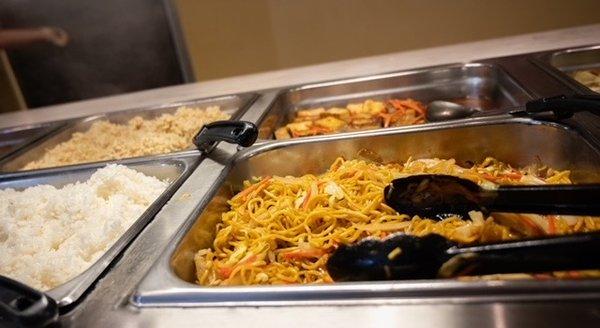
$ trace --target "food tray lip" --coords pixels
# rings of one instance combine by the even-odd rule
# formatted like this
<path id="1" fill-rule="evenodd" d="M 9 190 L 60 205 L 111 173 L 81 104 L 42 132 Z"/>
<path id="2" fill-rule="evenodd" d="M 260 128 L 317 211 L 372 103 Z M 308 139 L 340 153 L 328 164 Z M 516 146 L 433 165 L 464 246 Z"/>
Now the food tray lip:
<path id="1" fill-rule="evenodd" d="M 529 61 L 541 68 L 550 75 L 573 91 L 583 94 L 597 94 L 586 86 L 580 83 L 566 74 L 558 68 L 551 64 L 551 59 L 556 56 L 573 53 L 591 51 L 600 51 L 600 44 L 593 44 L 595 45 L 590 45 L 567 48 L 551 50 L 529 55 Z"/>
<path id="2" fill-rule="evenodd" d="M 527 301 L 561 299 L 582 299 L 587 297 L 600 298 L 600 281 L 592 279 L 543 281 L 544 280 L 515 280 L 465 281 L 450 279 L 431 280 L 384 281 L 366 282 L 339 282 L 334 284 L 317 284 L 303 285 L 201 287 L 185 281 L 188 286 L 179 286 L 140 293 L 138 289 L 129 297 L 129 304 L 140 308 L 200 307 L 236 307 L 281 306 L 332 305 L 384 304 L 391 302 L 418 304 L 436 302 L 446 303 L 450 300 L 461 303 L 482 302 L 496 302 L 502 299 L 512 301 Z"/>
<path id="3" fill-rule="evenodd" d="M 289 146 L 338 140 L 408 134 L 430 131 L 480 126 L 510 124 L 541 125 L 578 133 L 574 128 L 557 123 L 533 120 L 529 118 L 517 118 L 507 115 L 503 117 L 492 117 L 467 122 L 443 122 L 435 125 L 403 127 L 385 130 L 360 131 L 347 135 L 323 136 L 319 138 L 302 138 L 256 145 L 238 152 L 233 157 L 209 192 L 202 197 L 185 221 L 171 237 L 171 241 L 138 284 L 134 292 L 129 298 L 129 302 L 136 307 L 176 307 L 286 305 L 317 304 L 329 303 L 343 304 L 350 296 L 354 305 L 356 301 L 379 302 L 383 299 L 410 297 L 413 301 L 423 301 L 428 298 L 450 297 L 454 299 L 465 296 L 482 298 L 491 292 L 503 297 L 516 298 L 526 290 L 542 294 L 542 298 L 552 298 L 558 293 L 562 297 L 578 288 L 600 296 L 600 280 L 556 281 L 551 285 L 543 281 L 471 281 L 467 283 L 456 280 L 427 280 L 368 282 L 282 286 L 248 286 L 202 287 L 179 278 L 172 269 L 170 263 L 173 256 L 183 239 L 221 186 L 235 165 L 239 162 L 269 151 Z M 530 295 L 522 299 L 531 300 L 535 298 Z M 581 297 L 581 291 L 577 291 L 577 297 Z M 591 145 L 594 150 L 599 150 Z M 277 296 L 273 297 L 275 291 Z"/>
<path id="4" fill-rule="evenodd" d="M 57 121 L 53 122 L 49 122 L 29 124 L 25 124 L 17 126 L 9 127 L 0 129 L 0 136 L 10 134 L 16 132 L 31 130 L 38 130 L 24 140 L 25 140 L 19 143 L 14 145 L 12 149 L 7 152 L 3 154 L 0 153 L 0 160 L 1 160 L 10 156 L 21 148 L 33 143 L 61 129 L 66 126 L 67 122 L 65 121 Z M 8 140 L 12 140 L 9 137 Z"/>
<path id="5" fill-rule="evenodd" d="M 60 308 L 73 305 L 109 267 L 113 261 L 136 237 L 147 224 L 153 219 L 155 215 L 197 166 L 201 159 L 200 153 L 185 153 L 168 156 L 159 156 L 120 160 L 111 163 L 128 166 L 147 167 L 172 166 L 178 169 L 178 175 L 171 181 L 167 187 L 114 243 L 110 248 L 87 269 L 65 283 L 45 292 L 56 301 Z M 90 173 L 105 166 L 110 163 L 104 162 L 100 163 L 91 163 L 70 167 L 60 167 L 20 172 L 0 173 L 0 181 L 6 182 L 31 179 L 37 179 L 50 176 L 60 176 L 67 173 Z M 32 182 L 32 186 L 38 185 Z"/>
<path id="6" fill-rule="evenodd" d="M 15 172 L 6 170 L 6 166 L 21 156 L 35 149 L 42 143 L 50 140 L 55 137 L 64 133 L 75 132 L 79 126 L 96 121 L 122 115 L 131 115 L 132 117 L 138 113 L 160 111 L 166 109 L 206 102 L 214 102 L 223 101 L 236 98 L 240 99 L 240 105 L 232 114 L 230 120 L 239 120 L 249 109 L 252 105 L 261 95 L 259 92 L 246 92 L 244 93 L 231 94 L 209 97 L 191 99 L 166 103 L 153 106 L 143 106 L 111 112 L 85 116 L 64 121 L 62 125 L 28 144 L 24 145 L 4 156 L 0 156 L 0 174 Z M 177 155 L 186 153 L 194 150 L 194 147 L 180 151 L 176 151 L 170 153 L 124 158 L 120 160 L 133 159 L 143 159 L 151 156 L 168 155 Z M 116 160 L 108 160 L 58 166 L 61 168 L 66 168 L 75 167 L 79 165 L 104 163 L 118 161 Z M 42 169 L 26 170 L 26 172 L 38 171 Z M 48 122 L 40 124 L 49 124 L 57 122 Z"/>
<path id="7" fill-rule="evenodd" d="M 280 88 L 263 90 L 263 92 L 275 90 L 275 94 L 266 108 L 262 109 L 262 112 L 256 121 L 256 125 L 260 128 L 266 117 L 271 111 L 278 100 L 287 93 L 305 90 L 341 85 L 360 82 L 365 82 L 408 75 L 417 74 L 429 71 L 445 69 L 462 68 L 472 68 L 485 67 L 492 68 L 508 78 L 520 91 L 526 98 L 530 100 L 534 98 L 534 94 L 526 88 L 503 67 L 497 63 L 480 60 L 481 61 L 459 62 L 416 68 L 359 76 L 315 82 L 285 86 Z M 256 143 L 259 144 L 267 142 L 279 142 L 287 140 L 278 140 L 274 138 L 263 139 L 259 137 Z M 325 136 L 350 135 L 356 132 L 343 132 L 327 135 Z M 466 122 L 474 118 L 465 118 L 456 121 Z M 314 138 L 323 136 L 309 136 L 296 139 L 301 139 Z M 392 127 L 388 128 L 373 129 L 376 130 L 382 130 L 395 129 Z M 427 125 L 434 124 L 434 122 L 429 122 L 420 125 Z"/>
<path id="8" fill-rule="evenodd" d="M 177 108 L 183 106 L 195 105 L 199 103 L 208 102 L 217 102 L 235 98 L 240 99 L 241 105 L 232 113 L 231 120 L 238 120 L 260 95 L 255 92 L 247 92 L 246 93 L 219 95 L 220 96 L 198 98 L 164 103 L 152 106 L 145 106 L 104 113 L 81 117 L 73 122 L 75 124 L 84 123 L 88 121 L 105 118 L 109 119 L 114 116 L 125 115 L 129 114 L 134 115 L 138 113 L 158 111 L 165 109 Z"/>

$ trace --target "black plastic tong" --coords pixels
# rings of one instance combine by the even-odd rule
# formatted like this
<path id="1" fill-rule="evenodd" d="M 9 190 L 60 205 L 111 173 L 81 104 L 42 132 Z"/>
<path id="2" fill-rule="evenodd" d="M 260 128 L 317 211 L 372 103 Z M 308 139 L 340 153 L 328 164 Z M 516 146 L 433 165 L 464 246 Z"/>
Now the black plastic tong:
<path id="1" fill-rule="evenodd" d="M 600 269 L 600 233 L 590 233 L 563 236 L 467 246 L 454 243 L 439 235 L 435 234 L 419 237 L 403 234 L 394 235 L 383 240 L 365 239 L 353 245 L 342 245 L 330 257 L 327 264 L 327 270 L 334 281 L 360 281 L 447 278 L 468 275 L 478 275 L 508 273 L 528 273 L 591 269 Z"/>
<path id="2" fill-rule="evenodd" d="M 452 214 L 466 216 L 469 211 L 474 210 L 485 212 L 500 212 L 554 214 L 589 215 L 600 215 L 600 184 L 550 185 L 536 185 L 500 186 L 494 190 L 484 189 L 472 181 L 449 175 L 422 174 L 393 180 L 384 190 L 384 198 L 386 203 L 400 213 L 411 215 L 417 215 L 430 218 L 442 218 Z"/>
<path id="3" fill-rule="evenodd" d="M 328 272 L 335 281 L 345 281 L 405 279 L 419 279 L 505 273 L 562 271 L 567 270 L 600 269 L 600 233 L 573 235 L 468 246 L 452 242 L 439 235 L 433 234 L 423 237 L 400 234 L 381 240 L 369 238 L 352 245 L 342 245 L 330 257 L 327 264 Z M 384 191 L 385 202 L 400 213 L 440 219 L 451 214 L 467 215 L 470 210 L 552 214 L 600 215 L 600 185 L 595 184 L 585 185 L 501 186 L 495 190 L 487 190 L 468 180 L 446 175 L 418 175 L 394 180 Z"/>
<path id="4" fill-rule="evenodd" d="M 600 114 L 600 95 L 560 95 L 558 96 L 537 99 L 527 102 L 523 111 L 521 108 L 508 112 L 511 114 L 517 116 L 533 116 L 533 117 L 546 112 L 552 112 L 554 117 L 553 118 L 558 120 L 565 119 L 572 117 L 575 112 L 588 111 Z"/>

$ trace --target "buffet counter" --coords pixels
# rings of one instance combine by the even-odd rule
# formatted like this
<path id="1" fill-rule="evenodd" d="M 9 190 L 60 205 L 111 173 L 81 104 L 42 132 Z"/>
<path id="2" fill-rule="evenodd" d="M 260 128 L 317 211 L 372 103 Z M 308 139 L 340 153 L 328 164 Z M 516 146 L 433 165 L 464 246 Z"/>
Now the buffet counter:
<path id="1" fill-rule="evenodd" d="M 150 185 L 155 177 L 166 182 L 145 204 L 147 210 L 97 262 L 72 281 L 47 288 L 60 307 L 59 323 L 63 326 L 101 327 L 158 326 L 280 327 L 285 325 L 319 327 L 344 326 L 497 326 L 501 327 L 585 325 L 592 326 L 600 323 L 600 283 L 595 279 L 546 281 L 538 280 L 501 280 L 464 282 L 430 280 L 275 286 L 218 286 L 233 273 L 219 271 L 199 287 L 197 252 L 214 241 L 215 227 L 233 190 L 257 196 L 245 179 L 264 189 L 271 176 L 287 177 L 323 173 L 330 165 L 337 170 L 340 157 L 349 158 L 366 147 L 375 152 L 376 162 L 411 162 L 413 156 L 418 158 L 455 157 L 458 164 L 488 163 L 487 152 L 509 162 L 508 173 L 495 179 L 521 178 L 527 174 L 515 169 L 537 161 L 571 171 L 574 183 L 599 181 L 600 119 L 591 113 L 578 113 L 567 120 L 557 122 L 509 115 L 506 109 L 523 105 L 533 99 L 561 94 L 593 94 L 570 73 L 591 67 L 573 64 L 579 58 L 597 59 L 600 24 L 405 52 L 183 85 L 0 115 L 3 139 L 14 140 L 0 156 L 0 187 L 20 189 L 39 183 L 63 185 L 90 178 L 91 172 L 110 162 L 146 174 Z M 221 119 L 252 121 L 260 128 L 257 142 L 247 149 L 221 142 L 210 153 L 202 154 L 186 143 L 155 153 L 137 153 L 105 158 L 88 158 L 69 146 L 71 135 L 83 139 L 97 123 L 104 120 L 138 129 L 149 121 L 158 126 L 173 125 L 182 108 L 214 108 L 209 116 L 196 117 L 202 124 Z M 448 122 L 426 123 L 421 112 L 428 102 L 441 99 L 477 106 L 486 115 Z M 49 149 L 62 145 L 82 158 L 75 162 L 75 155 L 46 156 Z M 305 209 L 311 207 L 310 192 L 301 196 L 295 207 Z M 534 179 L 559 179 L 562 173 L 550 170 Z M 564 60 L 571 52 L 594 55 Z M 263 274 L 249 276 L 258 281 L 270 279 Z M 330 282 L 326 274 L 315 282 Z"/>

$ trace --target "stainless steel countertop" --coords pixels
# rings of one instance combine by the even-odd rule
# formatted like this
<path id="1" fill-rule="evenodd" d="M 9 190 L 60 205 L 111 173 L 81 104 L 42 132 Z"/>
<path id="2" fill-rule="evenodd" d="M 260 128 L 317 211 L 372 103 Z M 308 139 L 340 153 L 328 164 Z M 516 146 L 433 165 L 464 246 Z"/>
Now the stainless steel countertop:
<path id="1" fill-rule="evenodd" d="M 511 327 L 546 326 L 594 326 L 600 322 L 600 302 L 597 297 L 577 301 L 559 300 L 555 302 L 485 301 L 474 302 L 449 298 L 423 301 L 389 299 L 344 305 L 175 308 L 137 308 L 129 304 L 129 297 L 186 217 L 184 213 L 207 201 L 207 193 L 226 169 L 227 163 L 236 150 L 233 146 L 221 144 L 202 164 L 202 170 L 195 170 L 188 179 L 156 217 L 127 249 L 121 257 L 84 297 L 82 302 L 61 317 L 61 323 L 66 326 L 99 327 L 164 327 L 198 326 L 213 327 L 275 327 L 296 326 L 319 327 L 358 326 L 362 327 L 401 326 L 421 327 L 440 326 L 446 327 L 483 326 Z M 427 66 L 597 43 L 600 43 L 600 24 L 588 26 L 405 52 L 204 82 L 73 103 L 34 110 L 0 115 L 0 127 L 64 119 L 161 103 L 325 80 L 378 73 Z M 256 117 L 257 113 L 248 112 L 243 118 Z"/>

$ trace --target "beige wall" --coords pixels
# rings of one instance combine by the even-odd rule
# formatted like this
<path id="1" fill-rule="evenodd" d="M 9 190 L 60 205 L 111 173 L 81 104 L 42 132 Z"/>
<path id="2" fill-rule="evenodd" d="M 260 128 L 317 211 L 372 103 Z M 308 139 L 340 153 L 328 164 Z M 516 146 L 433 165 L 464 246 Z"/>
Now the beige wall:
<path id="1" fill-rule="evenodd" d="M 433 46 L 561 28 L 600 22 L 600 0 L 594 0 L 445 0 L 223 0 L 174 0 L 178 6 L 183 28 L 198 79 L 203 80 L 276 69 Z"/>

